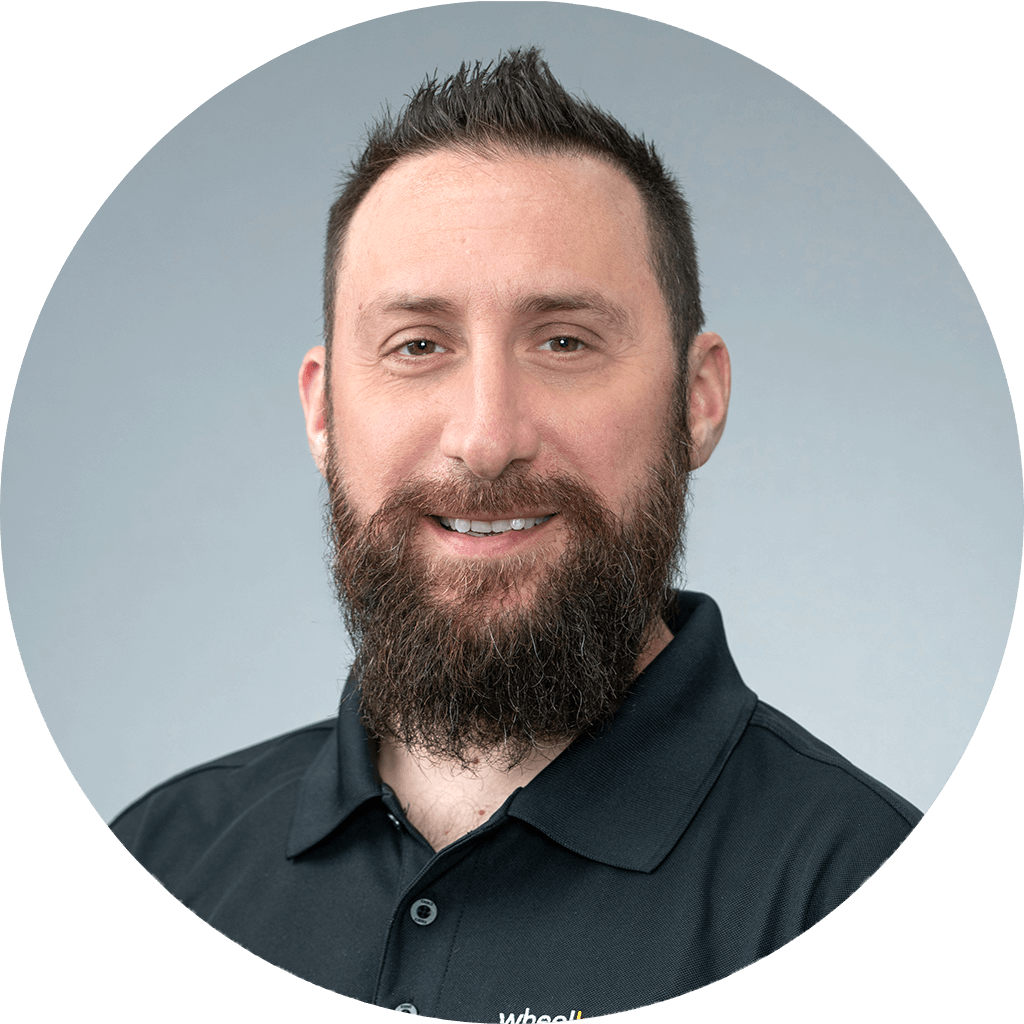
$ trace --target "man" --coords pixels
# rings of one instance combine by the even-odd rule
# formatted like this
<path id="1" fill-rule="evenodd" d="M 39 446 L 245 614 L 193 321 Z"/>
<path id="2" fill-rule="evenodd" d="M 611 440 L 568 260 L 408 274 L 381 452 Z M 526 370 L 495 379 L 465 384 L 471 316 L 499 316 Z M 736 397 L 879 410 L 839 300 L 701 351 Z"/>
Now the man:
<path id="1" fill-rule="evenodd" d="M 311 452 L 328 483 L 334 581 L 358 653 L 338 717 L 179 775 L 128 809 L 112 826 L 129 849 L 169 890 L 215 927 L 267 960 L 330 989 L 389 1008 L 451 1019 L 545 1024 L 644 1006 L 714 981 L 777 948 L 831 911 L 894 851 L 920 813 L 753 695 L 731 663 L 718 610 L 709 598 L 669 589 L 681 542 L 688 473 L 708 460 L 724 429 L 730 389 L 730 360 L 721 338 L 702 329 L 695 250 L 686 203 L 652 148 L 602 112 L 567 95 L 533 49 L 423 85 L 398 117 L 378 124 L 329 216 L 325 281 L 325 345 L 306 354 L 299 382 Z"/>

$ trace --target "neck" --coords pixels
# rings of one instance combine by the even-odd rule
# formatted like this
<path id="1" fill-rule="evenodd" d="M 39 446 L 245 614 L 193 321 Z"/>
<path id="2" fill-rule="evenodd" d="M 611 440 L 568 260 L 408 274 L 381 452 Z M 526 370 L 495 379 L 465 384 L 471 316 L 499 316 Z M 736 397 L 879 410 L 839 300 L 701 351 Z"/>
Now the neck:
<path id="1" fill-rule="evenodd" d="M 440 850 L 484 823 L 515 790 L 527 784 L 569 745 L 570 739 L 565 739 L 543 747 L 535 747 L 520 764 L 511 769 L 502 768 L 493 754 L 481 753 L 466 767 L 450 761 L 439 761 L 422 756 L 417 751 L 389 741 L 381 741 L 378 751 L 377 766 L 381 779 L 394 790 L 410 822 L 435 850 Z"/>
<path id="2" fill-rule="evenodd" d="M 636 672 L 638 676 L 672 640 L 674 636 L 663 619 L 657 618 L 646 644 L 637 661 Z"/>

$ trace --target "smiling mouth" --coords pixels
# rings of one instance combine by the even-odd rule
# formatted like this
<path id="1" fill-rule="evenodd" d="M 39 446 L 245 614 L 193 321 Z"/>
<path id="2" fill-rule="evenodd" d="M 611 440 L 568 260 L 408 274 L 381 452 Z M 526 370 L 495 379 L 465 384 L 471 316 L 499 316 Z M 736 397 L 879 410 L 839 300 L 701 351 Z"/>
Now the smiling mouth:
<path id="1" fill-rule="evenodd" d="M 488 521 L 436 516 L 431 517 L 447 530 L 473 536 L 486 536 L 505 533 L 511 531 L 521 531 L 528 530 L 551 519 L 553 514 L 535 517 L 515 518 Z"/>

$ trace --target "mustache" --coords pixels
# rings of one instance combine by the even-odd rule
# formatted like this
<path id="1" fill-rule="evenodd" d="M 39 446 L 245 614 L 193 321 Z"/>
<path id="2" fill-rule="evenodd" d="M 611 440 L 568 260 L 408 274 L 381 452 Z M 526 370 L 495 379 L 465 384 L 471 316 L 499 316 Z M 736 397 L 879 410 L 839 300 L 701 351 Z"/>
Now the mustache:
<path id="1" fill-rule="evenodd" d="M 592 487 L 567 475 L 541 477 L 524 465 L 512 464 L 495 480 L 484 480 L 477 477 L 453 475 L 441 480 L 407 482 L 392 493 L 366 522 L 366 532 L 371 539 L 388 539 L 394 543 L 396 529 L 406 533 L 423 516 L 451 515 L 463 511 L 482 518 L 508 517 L 518 512 L 536 515 L 559 515 L 587 533 L 599 532 L 616 523 L 617 518 L 604 504 Z"/>

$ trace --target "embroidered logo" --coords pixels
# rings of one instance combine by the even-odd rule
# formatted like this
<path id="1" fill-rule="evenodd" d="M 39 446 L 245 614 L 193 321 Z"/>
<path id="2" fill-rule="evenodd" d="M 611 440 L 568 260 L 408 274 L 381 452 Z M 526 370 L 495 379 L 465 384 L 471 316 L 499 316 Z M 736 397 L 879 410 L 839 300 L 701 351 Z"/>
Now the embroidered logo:
<path id="1" fill-rule="evenodd" d="M 578 1020 L 584 1018 L 581 1010 L 571 1010 L 567 1015 L 561 1014 L 552 1016 L 547 1014 L 534 1015 L 528 1006 L 524 1012 L 517 1016 L 514 1011 L 506 1014 L 499 1012 L 499 1024 L 560 1024 L 564 1022 Z"/>

